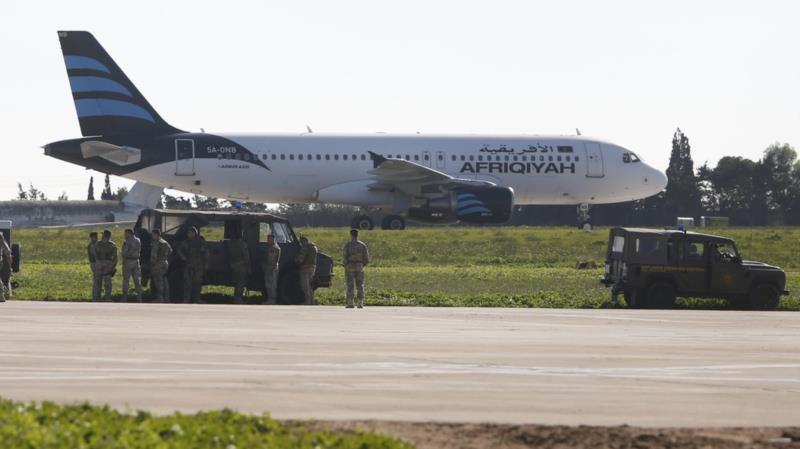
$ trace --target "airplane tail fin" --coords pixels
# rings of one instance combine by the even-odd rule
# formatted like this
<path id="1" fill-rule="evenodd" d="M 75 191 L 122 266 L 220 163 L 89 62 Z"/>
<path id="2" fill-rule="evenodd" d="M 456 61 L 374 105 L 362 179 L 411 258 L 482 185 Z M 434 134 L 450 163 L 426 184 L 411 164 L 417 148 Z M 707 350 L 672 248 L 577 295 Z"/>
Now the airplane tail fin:
<path id="1" fill-rule="evenodd" d="M 144 133 L 156 135 L 182 132 L 164 121 L 113 60 L 91 33 L 84 31 L 59 31 L 58 34 L 80 125 L 83 136 L 103 136 L 133 133 Z"/>

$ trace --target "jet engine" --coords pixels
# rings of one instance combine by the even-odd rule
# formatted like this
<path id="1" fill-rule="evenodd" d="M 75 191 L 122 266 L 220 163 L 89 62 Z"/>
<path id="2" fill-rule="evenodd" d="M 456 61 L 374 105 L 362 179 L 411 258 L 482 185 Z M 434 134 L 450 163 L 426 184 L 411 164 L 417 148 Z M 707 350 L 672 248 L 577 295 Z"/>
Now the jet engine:
<path id="1" fill-rule="evenodd" d="M 442 196 L 426 200 L 422 205 L 410 208 L 408 212 L 409 218 L 422 222 L 437 223 L 448 223 L 460 221 L 473 223 L 497 224 L 506 222 L 510 219 L 514 203 L 514 195 L 512 189 L 504 187 L 471 187 L 452 190 Z"/>

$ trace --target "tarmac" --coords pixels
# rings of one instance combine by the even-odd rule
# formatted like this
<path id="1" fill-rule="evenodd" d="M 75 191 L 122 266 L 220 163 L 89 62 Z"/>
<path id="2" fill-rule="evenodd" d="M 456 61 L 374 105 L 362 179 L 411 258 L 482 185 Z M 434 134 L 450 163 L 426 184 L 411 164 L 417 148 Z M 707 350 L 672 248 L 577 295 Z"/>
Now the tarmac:
<path id="1" fill-rule="evenodd" d="M 10 301 L 0 305 L 0 397 L 19 400 L 90 401 L 128 410 L 145 409 L 158 413 L 228 408 L 257 413 L 268 411 L 278 419 L 377 420 L 657 426 L 793 426 L 800 422 L 800 313 L 784 312 L 525 309 L 393 308 L 379 307 L 349 310 L 339 307 L 319 307 L 74 303 Z"/>

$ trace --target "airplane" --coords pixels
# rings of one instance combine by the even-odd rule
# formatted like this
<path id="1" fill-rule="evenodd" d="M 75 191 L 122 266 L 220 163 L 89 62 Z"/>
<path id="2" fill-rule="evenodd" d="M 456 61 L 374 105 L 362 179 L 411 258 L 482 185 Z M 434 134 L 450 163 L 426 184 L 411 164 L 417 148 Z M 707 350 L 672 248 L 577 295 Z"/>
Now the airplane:
<path id="1" fill-rule="evenodd" d="M 383 212 L 382 229 L 405 229 L 406 219 L 428 223 L 458 222 L 496 224 L 508 221 L 516 205 L 577 205 L 580 227 L 591 230 L 589 205 L 630 201 L 655 195 L 664 189 L 668 180 L 663 172 L 643 162 L 633 151 L 607 141 L 583 136 L 371 134 L 345 135 L 314 133 L 247 135 L 236 135 L 183 131 L 168 124 L 155 110 L 94 37 L 87 31 L 59 31 L 58 34 L 83 138 L 53 142 L 43 146 L 46 155 L 104 173 L 121 176 L 155 186 L 236 201 L 267 203 L 328 203 L 358 206 L 363 211 Z M 365 213 L 353 218 L 352 227 L 372 230 L 375 221 Z"/>

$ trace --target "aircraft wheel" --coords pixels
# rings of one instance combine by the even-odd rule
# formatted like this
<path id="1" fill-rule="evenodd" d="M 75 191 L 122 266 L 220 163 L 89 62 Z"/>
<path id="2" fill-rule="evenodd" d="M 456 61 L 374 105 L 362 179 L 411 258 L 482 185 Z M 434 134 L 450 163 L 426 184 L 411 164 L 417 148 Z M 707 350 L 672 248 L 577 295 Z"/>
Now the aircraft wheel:
<path id="1" fill-rule="evenodd" d="M 406 225 L 404 218 L 398 215 L 389 215 L 383 218 L 381 227 L 385 230 L 404 230 Z"/>
<path id="2" fill-rule="evenodd" d="M 374 227 L 374 222 L 369 216 L 365 215 L 359 215 L 352 220 L 351 225 L 351 229 L 368 230 L 372 230 Z"/>
<path id="3" fill-rule="evenodd" d="M 593 230 L 593 226 L 591 222 L 587 221 L 583 221 L 579 226 L 579 229 L 589 232 Z"/>

